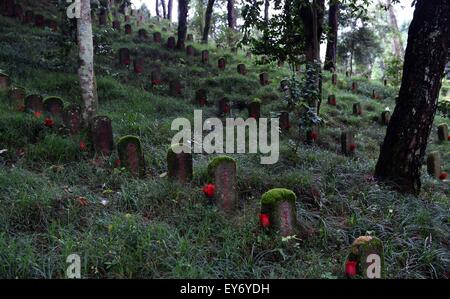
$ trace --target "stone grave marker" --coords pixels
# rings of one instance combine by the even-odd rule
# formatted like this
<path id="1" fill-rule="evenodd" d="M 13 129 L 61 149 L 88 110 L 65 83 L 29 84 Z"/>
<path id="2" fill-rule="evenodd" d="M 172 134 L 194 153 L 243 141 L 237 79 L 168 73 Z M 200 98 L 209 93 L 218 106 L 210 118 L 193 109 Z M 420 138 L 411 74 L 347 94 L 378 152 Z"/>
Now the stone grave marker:
<path id="1" fill-rule="evenodd" d="M 201 54 L 201 62 L 205 64 L 207 64 L 209 61 L 209 51 L 207 50 L 203 50 Z"/>
<path id="2" fill-rule="evenodd" d="M 230 106 L 229 99 L 225 97 L 223 98 L 221 98 L 218 102 L 218 107 L 219 115 L 225 115 L 229 114 L 231 110 L 230 111 Z"/>
<path id="3" fill-rule="evenodd" d="M 37 14 L 39 15 L 35 15 L 34 22 L 35 20 L 35 26 L 41 28 L 43 28 L 45 25 L 45 20 L 43 15 Z"/>
<path id="4" fill-rule="evenodd" d="M 193 34 L 187 34 L 186 41 L 189 42 L 193 42 L 194 39 Z"/>
<path id="5" fill-rule="evenodd" d="M 29 24 L 33 23 L 34 19 L 34 12 L 32 10 L 28 10 L 25 12 L 24 21 L 24 22 Z"/>
<path id="6" fill-rule="evenodd" d="M 314 143 L 318 141 L 319 137 L 319 127 L 320 126 L 314 125 L 306 131 L 306 139 L 308 143 Z"/>
<path id="7" fill-rule="evenodd" d="M 135 177 L 143 177 L 145 174 L 145 161 L 140 140 L 137 136 L 125 136 L 119 139 L 117 146 L 119 157 L 121 164 Z"/>
<path id="8" fill-rule="evenodd" d="M 171 80 L 169 84 L 169 89 L 170 95 L 175 96 L 181 96 L 182 94 L 183 89 L 183 85 L 181 84 L 180 80 L 176 79 L 172 80 Z"/>
<path id="9" fill-rule="evenodd" d="M 159 69 L 154 69 L 151 73 L 151 82 L 152 86 L 156 86 L 161 84 L 162 82 L 162 78 L 161 73 Z"/>
<path id="10" fill-rule="evenodd" d="M 0 3 L 1 5 L 2 15 L 8 17 L 14 17 L 14 0 L 4 0 Z"/>
<path id="11" fill-rule="evenodd" d="M 121 26 L 121 22 L 118 20 L 114 20 L 112 23 L 112 25 L 113 29 L 118 30 L 120 30 Z"/>
<path id="12" fill-rule="evenodd" d="M 354 140 L 354 133 L 349 131 L 346 131 L 341 133 L 341 152 L 345 155 L 353 155 L 356 149 L 356 144 Z"/>
<path id="13" fill-rule="evenodd" d="M 246 75 L 246 73 L 247 73 L 245 64 L 241 64 L 243 63 L 237 65 L 237 72 L 242 75 Z"/>
<path id="14" fill-rule="evenodd" d="M 133 62 L 133 65 L 134 73 L 138 74 L 142 74 L 144 71 L 144 63 L 145 61 L 143 57 L 136 57 Z"/>
<path id="15" fill-rule="evenodd" d="M 31 94 L 33 95 L 28 95 L 24 100 L 25 110 L 26 112 L 30 112 L 34 113 L 39 112 L 43 112 L 43 100 L 42 96 L 35 94 Z"/>
<path id="16" fill-rule="evenodd" d="M 5 74 L 1 73 L 0 74 L 0 90 L 5 90 L 9 89 L 9 88 L 11 84 L 11 80 L 9 76 Z"/>
<path id="17" fill-rule="evenodd" d="M 63 118 L 64 124 L 71 134 L 74 135 L 80 133 L 82 126 L 83 122 L 82 121 L 82 109 L 80 105 L 74 104 L 70 104 L 70 105 L 66 107 L 63 111 Z"/>
<path id="18" fill-rule="evenodd" d="M 353 114 L 358 116 L 362 115 L 363 112 L 362 107 L 360 103 L 354 103 L 353 106 Z"/>
<path id="19" fill-rule="evenodd" d="M 189 146 L 180 144 L 175 144 L 170 147 L 167 154 L 168 176 L 169 180 L 177 181 L 181 183 L 186 183 L 191 181 L 193 177 L 193 161 L 191 151 Z"/>
<path id="20" fill-rule="evenodd" d="M 442 124 L 438 126 L 438 132 L 437 130 L 438 136 L 438 140 L 442 142 L 445 142 L 449 140 L 448 129 L 448 128 L 447 124 Z"/>
<path id="21" fill-rule="evenodd" d="M 219 59 L 218 62 L 218 68 L 221 70 L 225 70 L 226 66 L 226 62 L 225 57 L 224 59 L 223 57 Z"/>
<path id="22" fill-rule="evenodd" d="M 113 139 L 113 134 L 111 120 L 106 116 L 96 116 L 92 121 L 90 128 L 90 132 L 93 146 L 96 153 L 108 156 L 112 153 L 113 148 L 114 144 Z"/>
<path id="23" fill-rule="evenodd" d="M 429 175 L 434 177 L 438 179 L 441 174 L 441 156 L 439 152 L 435 151 L 429 154 L 427 158 L 427 171 Z"/>
<path id="24" fill-rule="evenodd" d="M 127 48 L 122 48 L 120 49 L 119 50 L 119 64 L 121 65 L 128 66 L 131 64 L 130 53 L 129 49 Z"/>
<path id="25" fill-rule="evenodd" d="M 267 72 L 264 72 L 259 75 L 260 80 L 260 84 L 263 86 L 268 85 L 269 83 L 269 76 Z"/>
<path id="26" fill-rule="evenodd" d="M 221 211 L 228 212 L 236 208 L 238 198 L 237 195 L 237 186 L 236 177 L 237 173 L 235 160 L 230 157 L 226 156 L 220 156 L 211 160 L 211 161 L 208 165 L 208 175 L 211 181 L 213 181 L 215 185 L 214 199 L 216 203 Z"/>
<path id="27" fill-rule="evenodd" d="M 176 43 L 175 37 L 172 36 L 168 38 L 167 43 L 167 49 L 168 49 L 172 50 L 175 49 Z"/>
<path id="28" fill-rule="evenodd" d="M 282 111 L 280 114 L 279 120 L 279 124 L 282 131 L 288 131 L 291 127 L 289 115 L 289 112 L 285 111 Z"/>
<path id="29" fill-rule="evenodd" d="M 12 87 L 8 92 L 8 96 L 9 104 L 14 107 L 17 108 L 23 105 L 24 104 L 24 100 L 26 96 L 26 91 L 24 88 L 16 87 Z"/>
<path id="30" fill-rule="evenodd" d="M 391 115 L 390 111 L 383 111 L 381 114 L 381 124 L 385 126 L 387 126 L 388 125 L 390 121 Z"/>
<path id="31" fill-rule="evenodd" d="M 196 91 L 195 98 L 196 104 L 197 102 L 200 106 L 204 106 L 207 105 L 207 90 L 203 89 L 200 89 Z"/>
<path id="32" fill-rule="evenodd" d="M 261 101 L 257 99 L 255 99 L 249 104 L 248 109 L 249 118 L 253 118 L 257 120 L 261 117 Z"/>
<path id="33" fill-rule="evenodd" d="M 367 279 L 382 279 L 386 278 L 383 244 L 380 239 L 372 236 L 359 236 L 352 244 L 346 260 L 346 273 L 348 277 L 357 277 Z"/>
<path id="34" fill-rule="evenodd" d="M 328 101 L 327 101 L 329 105 L 334 106 L 336 106 L 337 102 L 336 101 L 336 96 L 334 94 L 330 94 L 328 97 Z"/>
<path id="35" fill-rule="evenodd" d="M 125 34 L 128 35 L 132 34 L 132 26 L 130 24 L 126 24 L 124 28 L 125 28 Z"/>
<path id="36" fill-rule="evenodd" d="M 331 77 L 332 85 L 336 86 L 337 84 L 337 74 L 333 73 Z"/>
<path id="37" fill-rule="evenodd" d="M 190 57 L 194 56 L 195 52 L 195 50 L 193 46 L 192 45 L 188 45 L 186 48 L 186 55 Z"/>
<path id="38" fill-rule="evenodd" d="M 62 113 L 64 108 L 64 104 L 61 98 L 52 96 L 51 97 L 47 97 L 43 100 L 43 104 L 44 110 L 48 115 L 59 118 L 62 118 Z"/>
<path id="39" fill-rule="evenodd" d="M 142 40 L 147 40 L 148 38 L 148 34 L 146 30 L 144 29 L 139 29 L 138 32 L 138 37 Z"/>
<path id="40" fill-rule="evenodd" d="M 99 26 L 106 26 L 107 24 L 107 15 L 105 11 L 102 11 L 98 16 Z"/>
<path id="41" fill-rule="evenodd" d="M 161 43 L 162 37 L 160 32 L 154 32 L 153 35 L 153 41 L 156 43 Z"/>
<path id="42" fill-rule="evenodd" d="M 357 93 L 358 87 L 356 82 L 352 82 L 352 84 L 351 91 L 355 93 L 356 91 Z"/>

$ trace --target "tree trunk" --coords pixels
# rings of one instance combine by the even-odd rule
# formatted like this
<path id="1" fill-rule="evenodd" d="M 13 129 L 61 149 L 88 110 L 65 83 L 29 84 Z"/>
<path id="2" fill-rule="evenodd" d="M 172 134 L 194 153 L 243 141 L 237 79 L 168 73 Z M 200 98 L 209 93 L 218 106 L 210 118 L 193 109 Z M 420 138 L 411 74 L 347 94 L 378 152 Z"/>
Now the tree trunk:
<path id="1" fill-rule="evenodd" d="M 163 18 L 165 19 L 167 18 L 166 7 L 165 0 L 160 0 L 162 8 L 163 14 Z"/>
<path id="2" fill-rule="evenodd" d="M 403 71 L 403 76 L 398 101 L 388 126 L 386 136 L 382 145 L 380 154 L 375 173 L 376 177 L 381 180 L 393 183 L 396 188 L 403 192 L 418 194 L 421 188 L 420 172 L 428 140 L 436 110 L 441 81 L 447 59 L 450 34 L 450 0 L 417 0 L 413 19 L 409 29 L 407 46 Z"/>
<path id="3" fill-rule="evenodd" d="M 264 10 L 264 19 L 267 24 L 269 20 L 269 12 L 270 4 L 270 0 L 265 0 L 264 5 L 265 3 Z"/>
<path id="4" fill-rule="evenodd" d="M 236 14 L 234 5 L 235 1 L 236 0 L 227 0 L 227 15 L 228 27 L 232 29 L 235 29 L 236 27 Z"/>
<path id="5" fill-rule="evenodd" d="M 178 15 L 178 35 L 177 48 L 179 49 L 183 49 L 185 45 L 185 41 L 187 33 L 187 20 L 188 10 L 189 0 L 179 0 L 178 5 L 179 14 Z"/>
<path id="6" fill-rule="evenodd" d="M 173 0 L 168 0 L 167 15 L 167 20 L 168 18 L 171 22 L 172 18 L 172 14 Z"/>
<path id="7" fill-rule="evenodd" d="M 81 0 L 80 6 L 81 16 L 77 21 L 77 38 L 79 49 L 79 65 L 78 72 L 82 98 L 84 102 L 83 118 L 88 122 L 96 115 L 98 108 L 98 102 L 94 71 L 94 57 L 93 40 L 91 16 L 91 11 L 90 0 Z"/>
<path id="8" fill-rule="evenodd" d="M 210 29 L 213 10 L 215 0 L 208 0 L 205 16 L 205 20 L 204 29 L 203 33 L 202 42 L 206 44 L 208 43 L 208 38 Z"/>
<path id="9" fill-rule="evenodd" d="M 392 30 L 393 34 L 393 48 L 395 56 L 400 57 L 398 58 L 403 58 L 404 53 L 402 40 L 401 39 L 400 32 L 398 28 L 397 19 L 396 17 L 394 8 L 391 0 L 386 0 L 386 4 L 388 8 L 389 20 L 390 26 Z"/>
<path id="10" fill-rule="evenodd" d="M 330 30 L 328 34 L 327 43 L 326 54 L 324 66 L 324 70 L 335 71 L 336 69 L 336 50 L 337 44 L 338 26 L 339 4 L 330 4 L 328 20 L 328 23 Z"/>
<path id="11" fill-rule="evenodd" d="M 160 16 L 159 4 L 159 0 L 156 0 L 156 9 L 155 7 L 156 11 L 156 15 L 159 19 L 161 15 Z"/>

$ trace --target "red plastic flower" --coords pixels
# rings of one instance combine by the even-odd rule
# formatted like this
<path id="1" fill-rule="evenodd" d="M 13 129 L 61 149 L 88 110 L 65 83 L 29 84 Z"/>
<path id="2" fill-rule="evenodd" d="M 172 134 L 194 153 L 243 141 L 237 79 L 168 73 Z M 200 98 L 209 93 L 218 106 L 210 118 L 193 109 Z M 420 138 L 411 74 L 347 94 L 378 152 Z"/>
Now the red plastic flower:
<path id="1" fill-rule="evenodd" d="M 152 82 L 152 85 L 159 85 L 161 83 L 160 80 L 152 80 L 151 84 Z"/>
<path id="2" fill-rule="evenodd" d="M 450 141 L 450 134 L 448 137 L 448 141 Z"/>
<path id="3" fill-rule="evenodd" d="M 269 214 L 261 214 L 259 215 L 260 225 L 264 228 L 266 228 L 270 226 Z"/>
<path id="4" fill-rule="evenodd" d="M 443 172 L 439 175 L 439 179 L 442 180 L 443 180 L 447 179 L 448 175 L 448 173 L 447 172 Z"/>
<path id="5" fill-rule="evenodd" d="M 203 190 L 204 194 L 208 197 L 212 197 L 214 195 L 215 191 L 215 185 L 213 184 L 208 184 L 204 186 L 202 190 Z"/>
<path id="6" fill-rule="evenodd" d="M 54 121 L 50 118 L 46 118 L 44 122 L 44 125 L 48 127 L 52 127 L 54 125 Z"/>
<path id="7" fill-rule="evenodd" d="M 86 146 L 87 147 L 85 143 L 83 142 L 85 141 L 80 141 L 79 146 L 81 151 L 82 151 L 86 150 Z"/>
<path id="8" fill-rule="evenodd" d="M 317 140 L 317 138 L 318 136 L 316 132 L 310 132 L 309 136 L 312 141 L 313 139 L 313 141 Z"/>
<path id="9" fill-rule="evenodd" d="M 356 144 L 353 143 L 349 145 L 349 147 L 350 151 L 354 151 L 356 148 Z"/>
<path id="10" fill-rule="evenodd" d="M 345 269 L 346 274 L 348 277 L 352 277 L 356 275 L 357 269 L 357 262 L 355 261 L 350 261 L 350 260 L 346 262 Z"/>
<path id="11" fill-rule="evenodd" d="M 36 118 L 40 118 L 42 114 L 43 113 L 39 111 L 35 111 L 37 112 L 34 112 L 34 114 Z"/>
<path id="12" fill-rule="evenodd" d="M 20 105 L 17 109 L 20 113 L 21 112 L 25 111 L 25 106 L 24 105 Z"/>
<path id="13" fill-rule="evenodd" d="M 115 162 L 115 166 L 116 168 L 120 167 L 121 163 L 121 160 L 120 159 L 116 159 Z"/>
<path id="14" fill-rule="evenodd" d="M 224 113 L 228 113 L 230 110 L 230 108 L 228 104 L 225 104 L 223 110 Z"/>

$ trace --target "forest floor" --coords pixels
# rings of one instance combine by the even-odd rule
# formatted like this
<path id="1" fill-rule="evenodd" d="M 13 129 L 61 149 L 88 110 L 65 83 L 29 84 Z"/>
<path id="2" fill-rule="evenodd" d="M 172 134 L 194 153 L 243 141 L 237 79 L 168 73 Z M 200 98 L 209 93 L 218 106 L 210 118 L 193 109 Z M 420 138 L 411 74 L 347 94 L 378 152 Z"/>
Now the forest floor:
<path id="1" fill-rule="evenodd" d="M 196 43 L 197 54 L 192 58 L 186 57 L 185 52 L 168 50 L 163 46 L 173 28 L 164 33 L 158 23 L 144 25 L 150 36 L 155 30 L 163 33 L 162 45 L 138 40 L 136 27 L 131 35 L 95 27 L 95 38 L 99 49 L 95 61 L 101 115 L 111 117 L 115 142 L 122 136 L 135 135 L 141 138 L 148 172 L 144 178 L 137 179 L 115 166 L 116 152 L 104 163 L 98 163 L 92 152 L 80 150 L 80 140 L 89 144 L 85 133 L 68 137 L 54 129 L 44 128 L 36 137 L 36 128 L 42 127 L 42 119 L 9 106 L 5 92 L 0 92 L 0 150 L 7 149 L 0 157 L 0 278 L 63 278 L 67 267 L 66 257 L 75 252 L 82 258 L 82 278 L 343 278 L 345 259 L 350 245 L 357 236 L 371 234 L 383 240 L 388 278 L 448 278 L 450 260 L 449 183 L 428 176 L 425 165 L 422 174 L 423 190 L 419 197 L 400 194 L 374 181 L 372 176 L 386 128 L 376 121 L 387 106 L 393 112 L 397 90 L 380 82 L 338 74 L 338 86 L 332 86 L 329 73 L 324 73 L 322 116 L 326 122 L 315 145 L 304 143 L 305 132 L 299 132 L 297 120 L 293 119 L 291 130 L 280 137 L 280 161 L 273 165 L 261 165 L 258 154 L 236 154 L 238 177 L 239 208 L 232 214 L 223 214 L 205 198 L 201 188 L 207 181 L 207 163 L 214 155 L 194 154 L 194 178 L 191 184 L 185 185 L 170 182 L 164 175 L 167 171 L 166 154 L 175 131 L 171 131 L 171 123 L 177 117 L 193 118 L 195 90 L 207 88 L 210 105 L 202 108 L 204 119 L 216 116 L 216 102 L 225 95 L 234 101 L 261 98 L 263 118 L 286 108 L 278 83 L 290 75 L 288 68 L 274 64 L 258 65 L 241 53 L 210 47 L 210 65 L 200 63 L 199 51 L 208 47 Z M 76 70 L 78 61 L 76 47 L 62 51 L 60 33 L 20 24 L 13 19 L 0 17 L 0 69 L 11 77 L 14 85 L 25 87 L 28 93 L 62 97 L 65 103 L 82 104 Z M 259 227 L 260 196 L 274 186 L 292 189 L 298 196 L 298 219 L 307 234 L 288 239 L 269 234 Z M 153 89 L 150 83 L 150 70 L 159 64 L 164 80 L 180 77 L 185 86 L 183 97 L 169 97 L 166 84 Z M 145 57 L 145 73 L 140 75 L 118 65 L 117 51 L 124 46 L 130 48 L 133 58 L 137 52 Z M 426 153 L 437 150 L 443 155 L 443 171 L 450 172 L 449 144 L 437 142 L 436 125 L 450 122 L 438 113 Z M 357 149 L 352 158 L 340 154 L 340 132 L 349 129 L 354 130 Z M 258 75 L 262 70 L 269 73 L 271 85 L 260 87 Z M 352 116 L 352 104 L 360 101 L 365 113 L 361 116 Z M 245 77 L 236 73 L 237 63 L 246 63 L 248 73 Z M 337 106 L 329 106 L 325 100 L 330 93 L 336 94 Z M 247 110 L 232 109 L 233 117 L 247 117 Z M 217 60 L 226 57 L 226 71 L 218 71 Z M 358 93 L 350 92 L 352 80 L 358 82 Z M 382 100 L 371 99 L 373 89 L 380 93 Z"/>

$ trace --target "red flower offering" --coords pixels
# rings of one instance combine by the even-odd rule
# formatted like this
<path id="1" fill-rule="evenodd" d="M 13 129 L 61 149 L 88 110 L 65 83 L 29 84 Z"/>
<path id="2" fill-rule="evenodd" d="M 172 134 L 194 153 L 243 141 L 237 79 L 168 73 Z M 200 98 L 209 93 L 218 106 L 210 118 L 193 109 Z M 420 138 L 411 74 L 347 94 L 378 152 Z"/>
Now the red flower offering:
<path id="1" fill-rule="evenodd" d="M 439 179 L 442 180 L 443 180 L 447 179 L 448 175 L 448 173 L 447 172 L 443 172 L 439 175 Z"/>
<path id="2" fill-rule="evenodd" d="M 84 142 L 85 141 L 80 141 L 79 146 L 81 151 L 85 151 L 87 146 L 86 145 Z"/>
<path id="3" fill-rule="evenodd" d="M 118 168 L 119 168 L 121 164 L 121 160 L 120 159 L 116 159 L 115 162 L 115 167 Z"/>
<path id="4" fill-rule="evenodd" d="M 48 127 L 52 127 L 54 125 L 54 121 L 50 118 L 46 118 L 44 122 L 44 125 Z"/>
<path id="5" fill-rule="evenodd" d="M 266 228 L 270 226 L 269 214 L 261 214 L 259 215 L 260 225 L 264 228 Z"/>
<path id="6" fill-rule="evenodd" d="M 36 118 L 40 118 L 42 114 L 43 113 L 39 111 L 35 111 L 37 112 L 34 112 L 34 114 Z"/>
<path id="7" fill-rule="evenodd" d="M 356 144 L 350 144 L 349 147 L 350 151 L 354 151 L 356 148 Z"/>
<path id="8" fill-rule="evenodd" d="M 224 105 L 223 111 L 224 113 L 228 113 L 230 110 L 230 108 L 228 104 Z"/>
<path id="9" fill-rule="evenodd" d="M 318 137 L 316 132 L 311 132 L 309 136 L 311 140 L 315 141 L 316 139 L 317 141 L 317 137 Z"/>
<path id="10" fill-rule="evenodd" d="M 345 271 L 347 276 L 350 277 L 356 276 L 357 262 L 355 261 L 347 261 L 345 267 Z"/>
<path id="11" fill-rule="evenodd" d="M 208 197 L 213 197 L 213 196 L 215 192 L 215 185 L 213 184 L 208 184 L 204 186 L 202 190 L 203 190 L 204 194 Z"/>
<path id="12" fill-rule="evenodd" d="M 448 137 L 448 141 L 450 141 L 450 134 Z"/>
<path id="13" fill-rule="evenodd" d="M 152 82 L 152 85 L 159 85 L 161 82 L 158 80 L 152 80 L 151 84 Z"/>

